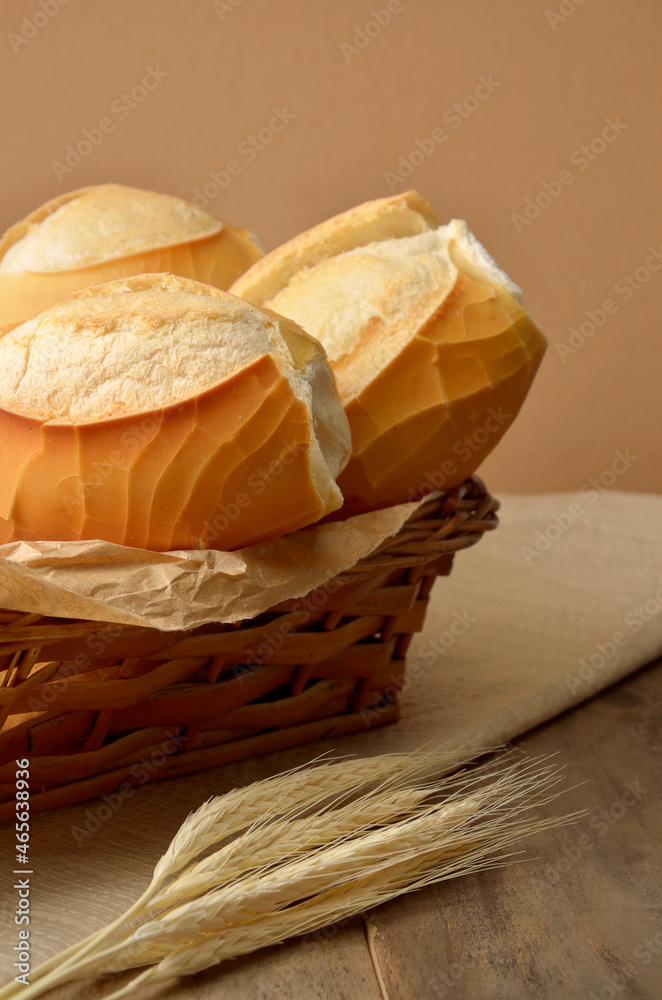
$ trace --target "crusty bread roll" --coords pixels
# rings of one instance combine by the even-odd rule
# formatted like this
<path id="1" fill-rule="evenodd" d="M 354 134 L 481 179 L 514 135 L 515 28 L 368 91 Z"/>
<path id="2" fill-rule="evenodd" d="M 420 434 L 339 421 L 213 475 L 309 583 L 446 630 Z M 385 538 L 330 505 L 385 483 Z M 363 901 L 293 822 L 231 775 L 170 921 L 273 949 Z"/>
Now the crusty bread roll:
<path id="1" fill-rule="evenodd" d="M 276 537 L 316 521 L 341 505 L 342 497 L 335 480 L 350 455 L 350 433 L 322 347 L 290 321 L 265 312 L 218 289 L 173 275 L 149 274 L 122 279 L 79 291 L 0 337 L 0 541 L 100 539 L 155 550 L 203 548 L 231 549 Z"/>
<path id="2" fill-rule="evenodd" d="M 107 184 L 78 190 L 57 197 L 11 227 L 0 241 L 0 326 L 23 321 L 81 288 L 122 277 L 147 272 L 171 272 L 225 289 L 244 271 L 262 256 L 261 250 L 250 233 L 221 222 L 183 199 L 115 184 Z"/>
<path id="3" fill-rule="evenodd" d="M 338 481 L 345 498 L 344 515 L 408 500 L 437 488 L 450 489 L 471 474 L 503 435 L 521 407 L 545 349 L 546 337 L 521 307 L 521 290 L 500 270 L 461 220 L 438 228 L 431 207 L 414 191 L 402 195 L 366 203 L 301 234 L 261 259 L 231 286 L 232 293 L 291 318 L 323 343 L 335 373 L 339 393 L 352 429 L 353 456 Z"/>

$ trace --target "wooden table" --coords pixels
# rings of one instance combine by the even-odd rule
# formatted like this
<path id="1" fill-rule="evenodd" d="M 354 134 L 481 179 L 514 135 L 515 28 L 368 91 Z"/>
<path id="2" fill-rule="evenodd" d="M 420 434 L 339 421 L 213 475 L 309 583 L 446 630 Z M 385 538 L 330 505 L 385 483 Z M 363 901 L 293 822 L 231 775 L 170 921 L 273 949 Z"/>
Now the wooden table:
<path id="1" fill-rule="evenodd" d="M 529 840 L 526 863 L 450 881 L 396 900 L 344 924 L 231 963 L 183 982 L 137 991 L 136 1000 L 432 1000 L 568 1000 L 659 999 L 662 995 L 662 872 L 660 862 L 662 831 L 662 660 L 514 743 L 517 753 L 534 756 L 555 753 L 567 769 L 567 785 L 576 787 L 540 812 L 555 813 L 587 809 L 587 816 L 575 825 L 546 832 Z M 60 1000 L 101 1000 L 104 991 L 89 985 L 52 994 Z"/>

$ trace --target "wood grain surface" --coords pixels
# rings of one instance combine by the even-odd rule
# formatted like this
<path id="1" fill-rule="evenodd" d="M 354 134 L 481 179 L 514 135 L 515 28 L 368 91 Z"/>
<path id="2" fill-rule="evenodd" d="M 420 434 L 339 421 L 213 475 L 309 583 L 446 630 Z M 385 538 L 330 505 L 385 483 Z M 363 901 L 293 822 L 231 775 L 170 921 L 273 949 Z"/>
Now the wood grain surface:
<path id="1" fill-rule="evenodd" d="M 547 814 L 586 808 L 587 816 L 576 824 L 529 839 L 524 863 L 451 881 L 400 898 L 344 923 L 224 965 L 190 979 L 135 992 L 135 1000 L 368 1000 L 568 1000 L 659 999 L 662 993 L 662 872 L 659 859 L 662 834 L 662 660 L 584 704 L 514 742 L 515 751 L 525 757 L 554 754 L 566 768 L 568 792 L 540 812 Z M 89 982 L 52 993 L 54 1000 L 97 1000 L 129 979 L 123 975 L 106 984 Z"/>

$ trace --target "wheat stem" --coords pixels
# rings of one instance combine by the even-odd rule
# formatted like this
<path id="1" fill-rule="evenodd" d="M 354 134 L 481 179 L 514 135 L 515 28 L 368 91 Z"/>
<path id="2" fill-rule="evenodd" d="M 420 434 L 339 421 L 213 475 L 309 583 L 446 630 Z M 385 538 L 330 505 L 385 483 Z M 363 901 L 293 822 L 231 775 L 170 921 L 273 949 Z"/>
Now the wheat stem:
<path id="1" fill-rule="evenodd" d="M 560 774 L 543 758 L 503 765 L 501 760 L 449 775 L 444 772 L 452 759 L 457 765 L 457 751 L 435 750 L 355 761 L 324 762 L 309 770 L 300 769 L 215 798 L 187 819 L 156 868 L 154 879 L 139 901 L 112 924 L 39 967 L 30 986 L 20 988 L 22 1000 L 33 1000 L 49 989 L 68 981 L 143 966 L 151 966 L 112 995 L 112 1000 L 127 996 L 140 984 L 195 972 L 229 958 L 322 926 L 404 892 L 446 879 L 512 862 L 512 845 L 524 836 L 575 820 L 578 814 L 546 819 L 532 818 L 531 811 L 556 799 Z M 165 908 L 131 933 L 126 921 Z M 242 830 L 243 834 L 193 864 L 202 852 Z M 0 1000 L 17 996 L 14 982 L 0 991 Z"/>
<path id="2" fill-rule="evenodd" d="M 38 996 L 62 982 L 67 982 L 69 970 L 78 967 L 84 957 L 110 937 L 141 911 L 152 893 L 158 889 L 158 883 L 152 883 L 139 899 L 126 911 L 112 922 L 89 936 L 52 957 L 30 971 L 31 982 L 27 987 L 14 981 L 7 984 L 0 990 L 0 1000 L 9 1000 L 9 998 L 20 994 L 22 1000 L 31 1000 L 31 996 Z M 38 991 L 32 993 L 33 988 Z"/>

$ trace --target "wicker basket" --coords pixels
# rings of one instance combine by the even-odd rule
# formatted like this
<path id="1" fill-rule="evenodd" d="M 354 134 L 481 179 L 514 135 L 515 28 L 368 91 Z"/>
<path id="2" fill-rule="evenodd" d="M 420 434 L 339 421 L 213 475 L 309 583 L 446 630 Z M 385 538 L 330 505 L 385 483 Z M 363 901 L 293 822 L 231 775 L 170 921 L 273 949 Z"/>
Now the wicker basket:
<path id="1" fill-rule="evenodd" d="M 394 722 L 398 716 L 397 694 L 404 676 L 406 650 L 414 633 L 422 628 L 428 597 L 436 576 L 449 574 L 454 553 L 475 543 L 485 530 L 495 528 L 498 504 L 475 476 L 456 489 L 421 506 L 399 533 L 339 577 L 302 598 L 280 604 L 258 618 L 231 625 L 210 625 L 185 633 L 46 617 L 7 610 L 0 615 L 0 821 L 12 816 L 14 809 L 16 759 L 30 758 L 31 811 L 45 810 L 118 790 L 128 795 L 133 787 L 308 742 Z"/>

